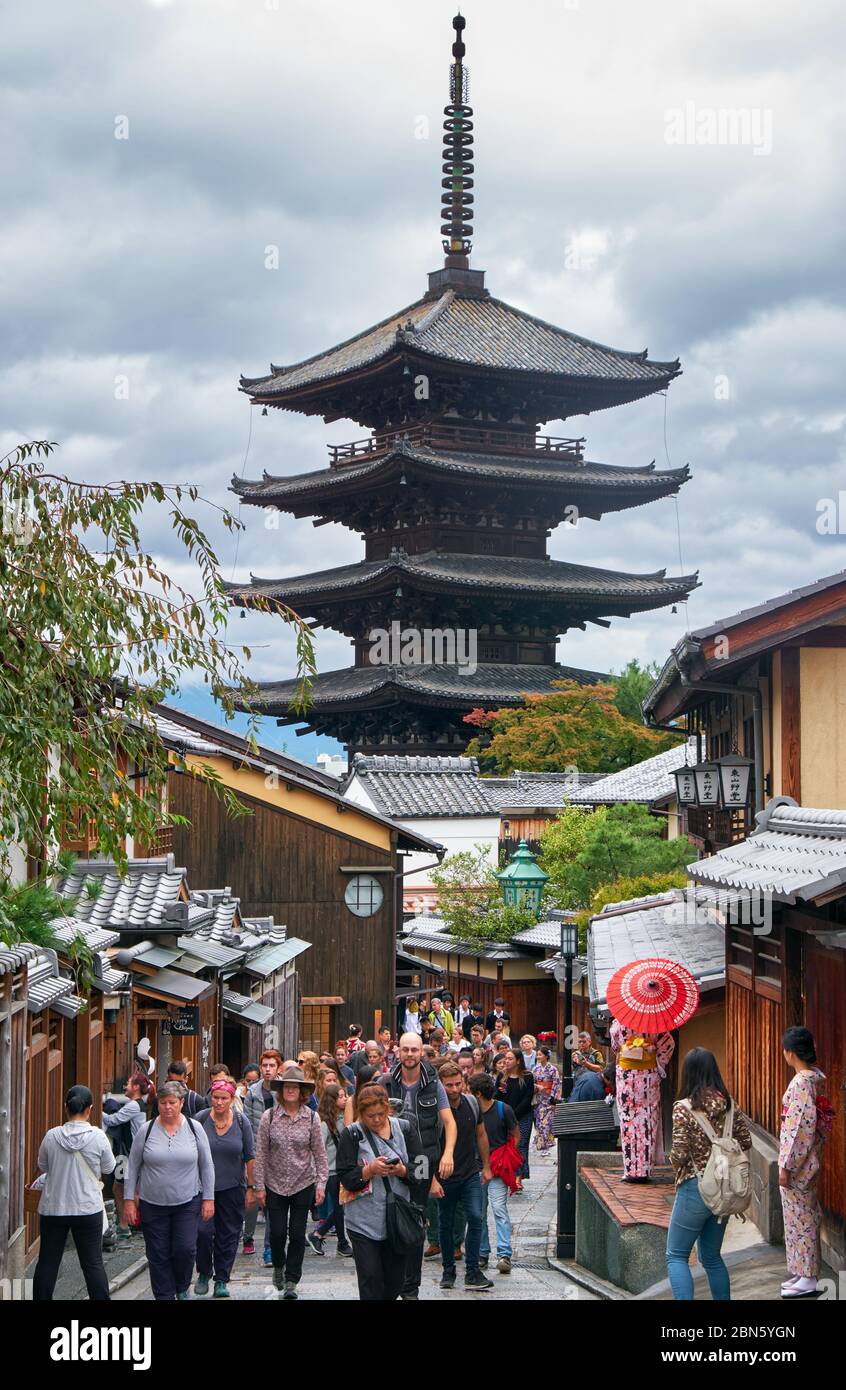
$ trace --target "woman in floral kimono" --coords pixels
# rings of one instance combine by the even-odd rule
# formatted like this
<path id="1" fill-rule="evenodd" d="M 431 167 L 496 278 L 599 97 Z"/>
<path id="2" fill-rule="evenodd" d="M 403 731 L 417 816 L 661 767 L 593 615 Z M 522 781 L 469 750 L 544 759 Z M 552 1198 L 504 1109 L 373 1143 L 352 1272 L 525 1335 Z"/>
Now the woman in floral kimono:
<path id="1" fill-rule="evenodd" d="M 783 1097 L 779 1155 L 779 1179 L 784 1218 L 785 1243 L 789 1278 L 782 1286 L 782 1298 L 813 1298 L 818 1296 L 817 1281 L 820 1271 L 820 1232 L 821 1212 L 816 1190 L 822 1144 L 830 1131 L 833 1114 L 830 1104 L 821 1094 L 825 1076 L 817 1067 L 814 1039 L 809 1030 L 794 1025 L 783 1036 L 783 1056 L 795 1073 Z"/>
<path id="2" fill-rule="evenodd" d="M 611 1049 L 616 1059 L 616 1098 L 620 1121 L 621 1144 L 624 1169 L 624 1181 L 647 1182 L 654 1166 L 662 1161 L 664 1154 L 661 1127 L 660 1100 L 660 1081 L 666 1077 L 666 1068 L 674 1052 L 675 1044 L 670 1034 L 648 1035 L 623 1026 L 615 1019 L 610 1030 Z"/>
<path id="3" fill-rule="evenodd" d="M 561 1098 L 562 1091 L 560 1074 L 551 1060 L 551 1049 L 542 1043 L 537 1046 L 537 1063 L 533 1069 L 534 1084 L 533 1107 L 534 1105 L 535 1145 L 539 1152 L 546 1152 L 554 1145 L 553 1128 L 553 1117 L 555 1105 Z"/>

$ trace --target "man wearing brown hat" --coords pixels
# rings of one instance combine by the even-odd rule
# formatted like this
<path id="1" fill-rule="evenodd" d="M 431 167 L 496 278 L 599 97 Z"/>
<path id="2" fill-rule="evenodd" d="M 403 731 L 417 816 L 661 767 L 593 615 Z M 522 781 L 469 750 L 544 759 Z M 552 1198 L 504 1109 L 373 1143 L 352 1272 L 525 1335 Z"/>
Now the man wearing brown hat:
<path id="1" fill-rule="evenodd" d="M 288 1064 L 270 1083 L 277 1099 L 275 1105 L 264 1113 L 258 1127 L 255 1173 L 259 1202 L 265 1205 L 269 1224 L 274 1284 L 286 1300 L 295 1300 L 302 1273 L 307 1221 L 310 1208 L 323 1202 L 328 1175 L 328 1163 L 318 1115 L 308 1105 L 315 1084 L 307 1080 L 301 1067 Z"/>

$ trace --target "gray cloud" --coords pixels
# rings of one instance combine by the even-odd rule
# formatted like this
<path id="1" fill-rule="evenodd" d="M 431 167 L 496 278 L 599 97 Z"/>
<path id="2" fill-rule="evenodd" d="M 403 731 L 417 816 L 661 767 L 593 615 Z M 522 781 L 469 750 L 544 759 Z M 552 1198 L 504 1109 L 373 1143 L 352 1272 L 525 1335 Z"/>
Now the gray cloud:
<path id="1" fill-rule="evenodd" d="M 228 482 L 244 465 L 250 410 L 236 380 L 319 351 L 417 298 L 439 260 L 440 128 L 454 1 L 411 7 L 380 0 L 280 0 L 180 0 L 112 6 L 81 0 L 73 6 L 20 7 L 7 17 L 0 66 L 0 115 L 14 136 L 3 151 L 4 215 L 0 239 L 5 311 L 0 353 L 3 442 L 44 435 L 61 442 L 60 463 L 77 478 L 149 477 L 194 480 L 215 503 L 237 507 Z M 835 1 L 757 6 L 610 0 L 605 4 L 469 2 L 467 38 L 477 135 L 475 264 L 486 268 L 493 293 L 579 333 L 663 358 L 681 355 L 685 374 L 671 386 L 666 417 L 671 462 L 694 470 L 678 502 L 684 570 L 699 569 L 703 583 L 687 606 L 564 637 L 560 657 L 586 666 L 617 667 L 631 656 L 660 659 L 683 630 L 845 566 L 843 540 L 816 532 L 817 500 L 835 495 L 844 476 L 844 363 L 841 12 Z M 554 556 L 637 571 L 679 570 L 675 504 L 668 502 L 554 534 Z M 236 575 L 299 573 L 359 559 L 361 541 L 344 528 L 282 518 L 276 531 L 246 507 Z M 358 425 L 254 412 L 246 476 L 324 467 L 326 443 L 360 435 Z M 663 398 L 547 427 L 587 434 L 590 455 L 609 462 L 665 466 Z M 747 146 L 668 145 L 667 113 L 686 105 L 772 112 L 772 153 L 760 158 Z M 257 678 L 291 674 L 293 645 L 279 623 L 253 615 L 232 621 L 233 640 L 253 642 Z M 150 546 L 188 580 L 169 528 L 151 514 Z M 318 652 L 324 669 L 349 661 L 347 640 L 319 631 Z M 235 544 L 211 512 L 205 517 L 227 575 L 235 563 Z M 264 269 L 265 247 L 279 246 L 279 270 Z M 129 117 L 129 140 L 114 139 L 115 118 Z M 128 378 L 129 400 L 115 400 L 115 377 Z M 296 753 L 313 753 L 313 741 L 288 740 Z M 581 269 L 569 269 L 574 244 L 585 252 Z"/>

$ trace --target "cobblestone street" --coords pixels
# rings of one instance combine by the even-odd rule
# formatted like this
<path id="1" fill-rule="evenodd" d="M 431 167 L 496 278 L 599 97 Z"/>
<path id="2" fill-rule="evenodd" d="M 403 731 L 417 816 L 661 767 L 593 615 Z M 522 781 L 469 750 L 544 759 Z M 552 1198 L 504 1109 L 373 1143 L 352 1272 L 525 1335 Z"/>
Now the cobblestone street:
<path id="1" fill-rule="evenodd" d="M 421 1298 L 425 1300 L 503 1300 L 572 1299 L 593 1300 L 596 1296 L 582 1289 L 548 1265 L 546 1255 L 548 1226 L 554 1215 L 557 1166 L 553 1155 L 540 1156 L 532 1153 L 532 1175 L 523 1194 L 511 1199 L 510 1207 L 514 1231 L 514 1256 L 512 1273 L 503 1277 L 497 1273 L 494 1260 L 487 1274 L 495 1281 L 494 1289 L 479 1295 L 465 1292 L 463 1285 L 463 1265 L 459 1264 L 455 1290 L 442 1292 L 438 1286 L 442 1270 L 438 1259 L 424 1262 Z M 326 1241 L 326 1255 L 320 1258 L 307 1249 L 302 1282 L 299 1287 L 300 1300 L 358 1300 L 353 1259 L 335 1257 L 333 1240 Z M 263 1267 L 260 1254 L 238 1257 L 229 1287 L 234 1300 L 279 1299 L 270 1279 L 271 1271 Z M 145 1270 L 112 1294 L 115 1300 L 149 1300 L 152 1295 Z M 138 1237 L 138 1254 L 143 1254 L 143 1241 Z M 262 1228 L 258 1226 L 257 1241 L 260 1249 Z M 211 1297 L 200 1301 L 212 1303 Z"/>

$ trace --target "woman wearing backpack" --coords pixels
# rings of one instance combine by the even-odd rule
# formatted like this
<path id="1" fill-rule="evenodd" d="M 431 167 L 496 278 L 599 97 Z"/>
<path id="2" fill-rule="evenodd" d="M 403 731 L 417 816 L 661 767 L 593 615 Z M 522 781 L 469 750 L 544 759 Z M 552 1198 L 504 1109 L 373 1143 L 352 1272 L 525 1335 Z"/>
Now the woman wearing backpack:
<path id="1" fill-rule="evenodd" d="M 199 1296 L 206 1296 L 213 1275 L 215 1299 L 229 1297 L 228 1284 L 246 1211 L 257 1204 L 254 1170 L 255 1144 L 251 1123 L 247 1117 L 235 1109 L 236 1085 L 231 1076 L 220 1075 L 210 1084 L 211 1108 L 197 1113 L 196 1120 L 203 1128 L 208 1140 L 215 1172 L 214 1216 L 211 1221 L 202 1222 L 199 1227 L 196 1260 L 198 1275 L 194 1292 Z"/>
<path id="2" fill-rule="evenodd" d="M 720 1253 L 726 1229 L 726 1219 L 716 1216 L 702 1198 L 698 1177 L 704 1172 L 711 1154 L 712 1140 L 693 1112 L 704 1114 L 708 1125 L 717 1137 L 724 1137 L 726 1124 L 731 1114 L 731 1136 L 743 1152 L 751 1150 L 752 1141 L 745 1119 L 735 1107 L 724 1084 L 714 1055 L 705 1048 L 693 1048 L 684 1058 L 679 1098 L 673 1106 L 673 1140 L 670 1161 L 675 1171 L 676 1193 L 667 1240 L 668 1273 L 674 1300 L 693 1301 L 694 1286 L 688 1260 L 695 1243 L 700 1262 L 706 1273 L 713 1300 L 730 1300 L 729 1274 Z"/>
<path id="3" fill-rule="evenodd" d="M 155 1087 L 146 1073 L 139 1071 L 130 1076 L 124 1089 L 125 1101 L 122 1105 L 114 1100 L 104 1099 L 101 1125 L 107 1136 L 118 1162 L 113 1187 L 117 1219 L 116 1235 L 119 1240 L 129 1240 L 133 1230 L 126 1223 L 124 1212 L 124 1185 L 122 1180 L 127 1158 L 136 1135 L 145 1123 L 148 1099 L 155 1096 Z"/>
<path id="4" fill-rule="evenodd" d="M 179 1082 L 167 1082 L 158 1090 L 158 1116 L 141 1127 L 131 1147 L 124 1186 L 124 1212 L 127 1223 L 136 1225 L 139 1212 L 154 1300 L 158 1301 L 187 1300 L 194 1265 L 200 1219 L 210 1222 L 214 1215 L 215 1172 L 207 1135 L 199 1124 L 182 1113 L 186 1088 Z"/>
<path id="5" fill-rule="evenodd" d="M 817 1282 L 820 1271 L 820 1233 L 821 1211 L 816 1189 L 823 1143 L 832 1127 L 833 1113 L 830 1103 L 821 1095 L 825 1076 L 817 1067 L 814 1038 L 808 1029 L 796 1026 L 787 1029 L 782 1040 L 784 1058 L 795 1073 L 783 1097 L 779 1155 L 779 1180 L 784 1219 L 785 1243 L 789 1278 L 782 1286 L 782 1298 L 817 1298 Z"/>
<path id="6" fill-rule="evenodd" d="M 36 1184 L 41 1191 L 38 1209 L 40 1221 L 40 1251 L 34 1275 L 33 1301 L 51 1301 L 67 1242 L 68 1232 L 72 1234 L 90 1301 L 109 1301 L 109 1284 L 102 1258 L 104 1208 L 101 1179 L 114 1171 L 115 1160 L 106 1135 L 90 1123 L 94 1097 L 87 1087 L 75 1084 L 68 1092 L 65 1101 L 66 1123 L 48 1130 L 39 1148 L 37 1165 L 43 1180 Z"/>

